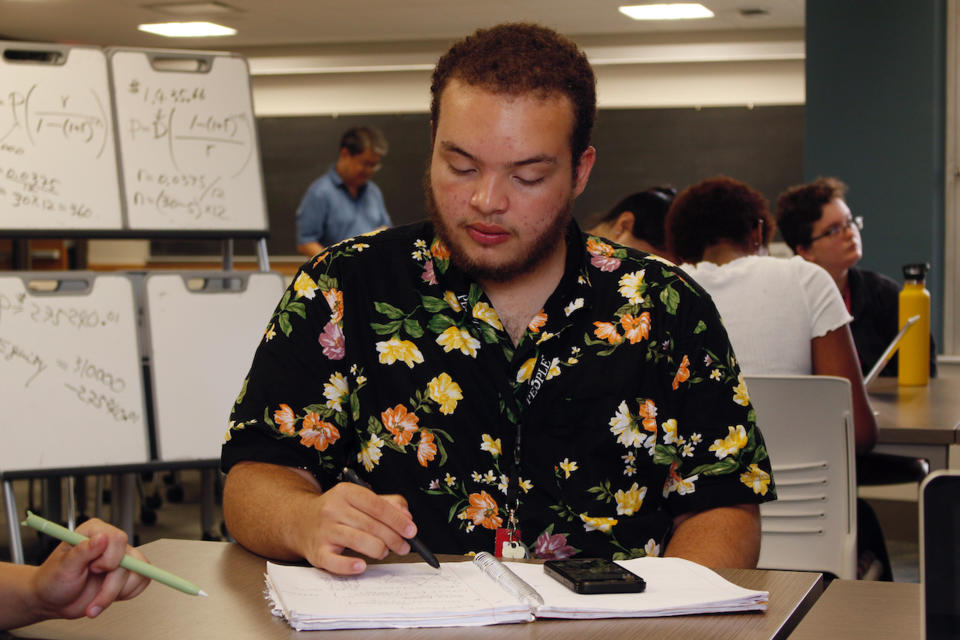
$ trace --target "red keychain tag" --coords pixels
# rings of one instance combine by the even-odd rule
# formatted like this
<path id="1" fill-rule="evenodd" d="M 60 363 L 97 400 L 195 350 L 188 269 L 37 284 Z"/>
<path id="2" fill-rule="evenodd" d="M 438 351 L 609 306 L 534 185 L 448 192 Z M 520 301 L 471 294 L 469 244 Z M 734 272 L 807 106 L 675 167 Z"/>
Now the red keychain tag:
<path id="1" fill-rule="evenodd" d="M 521 541 L 521 536 L 522 532 L 519 530 L 501 527 L 496 530 L 495 547 L 495 551 L 494 555 L 499 558 L 521 559 L 526 557 L 526 553 Z"/>

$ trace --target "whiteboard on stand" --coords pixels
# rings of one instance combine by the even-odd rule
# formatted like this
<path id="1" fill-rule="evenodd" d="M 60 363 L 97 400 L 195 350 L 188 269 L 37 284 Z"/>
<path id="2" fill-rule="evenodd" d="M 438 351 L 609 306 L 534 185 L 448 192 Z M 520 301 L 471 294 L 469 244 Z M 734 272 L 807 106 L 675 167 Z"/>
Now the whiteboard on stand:
<path id="1" fill-rule="evenodd" d="M 109 49 L 107 53 L 111 75 L 121 170 L 122 190 L 128 229 L 135 231 L 208 232 L 265 234 L 268 227 L 259 152 L 246 58 L 237 55 L 163 50 Z"/>
<path id="2" fill-rule="evenodd" d="M 0 406 L 4 406 L 0 467 L 3 472 L 141 463 L 149 460 L 145 399 L 138 336 L 138 321 L 131 282 L 124 275 L 95 275 L 89 272 L 24 272 L 0 276 L 0 391 Z"/>
<path id="3" fill-rule="evenodd" d="M 122 229 L 122 213 L 106 56 L 100 48 L 0 41 L 0 216 L 0 231 L 31 231 L 54 230 L 59 234 L 85 230 L 100 231 Z"/>
<path id="4" fill-rule="evenodd" d="M 171 461 L 219 458 L 231 410 L 249 370 L 256 348 L 263 337 L 272 313 L 283 293 L 287 282 L 282 275 L 272 272 L 199 272 L 167 273 L 151 272 L 145 276 L 145 322 L 148 339 L 145 346 L 150 362 L 158 460 Z"/>

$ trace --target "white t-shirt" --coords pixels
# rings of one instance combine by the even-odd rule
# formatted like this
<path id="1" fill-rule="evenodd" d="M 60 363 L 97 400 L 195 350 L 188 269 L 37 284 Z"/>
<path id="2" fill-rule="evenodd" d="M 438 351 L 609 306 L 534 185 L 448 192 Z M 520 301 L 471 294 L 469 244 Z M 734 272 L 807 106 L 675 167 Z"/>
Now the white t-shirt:
<path id="1" fill-rule="evenodd" d="M 852 319 L 832 278 L 823 268 L 798 256 L 786 259 L 764 256 L 747 256 L 722 265 L 707 262 L 681 265 L 712 297 L 719 311 L 743 374 L 812 374 L 811 340 L 849 323 Z"/>

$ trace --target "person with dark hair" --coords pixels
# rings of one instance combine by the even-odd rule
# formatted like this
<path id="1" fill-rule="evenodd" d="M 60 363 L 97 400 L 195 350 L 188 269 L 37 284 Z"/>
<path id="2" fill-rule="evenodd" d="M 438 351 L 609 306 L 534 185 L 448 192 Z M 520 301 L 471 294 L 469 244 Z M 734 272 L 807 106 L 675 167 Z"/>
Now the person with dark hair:
<path id="1" fill-rule="evenodd" d="M 709 292 L 719 310 L 743 371 L 748 374 L 812 374 L 841 376 L 850 379 L 853 391 L 856 442 L 859 453 L 874 447 L 877 435 L 876 421 L 867 399 L 848 327 L 851 318 L 829 276 L 823 269 L 799 258 L 783 259 L 757 254 L 768 245 L 773 233 L 773 221 L 766 199 L 749 185 L 728 177 L 720 176 L 704 180 L 682 191 L 671 206 L 666 223 L 669 249 L 682 262 L 681 267 Z"/>
<path id="2" fill-rule="evenodd" d="M 862 257 L 862 241 L 860 231 L 863 227 L 863 218 L 852 214 L 845 200 L 848 186 L 834 177 L 820 177 L 810 183 L 791 187 L 778 197 L 777 220 L 783 239 L 797 255 L 824 268 L 833 278 L 853 319 L 851 329 L 863 374 L 873 367 L 900 329 L 898 312 L 900 285 L 889 276 L 855 267 Z M 880 376 L 897 376 L 897 354 L 880 372 Z M 930 376 L 936 376 L 936 347 L 932 335 L 930 341 Z"/>
<path id="3" fill-rule="evenodd" d="M 768 243 L 775 229 L 766 199 L 749 185 L 727 177 L 715 177 L 691 186 L 677 196 L 666 218 L 668 248 L 684 263 L 680 266 L 710 293 L 719 310 L 744 374 L 769 374 L 832 375 L 850 380 L 854 413 L 854 431 L 857 454 L 863 454 L 872 449 L 878 439 L 876 419 L 870 407 L 849 328 L 850 316 L 827 271 L 799 257 L 784 259 L 758 254 Z M 875 559 L 877 566 L 873 571 L 890 580 L 889 557 L 875 517 L 866 502 L 858 506 L 858 520 L 864 525 L 858 538 L 861 560 L 861 575 L 866 575 Z"/>
<path id="4" fill-rule="evenodd" d="M 673 187 L 659 186 L 629 195 L 615 205 L 587 232 L 626 246 L 632 247 L 660 257 L 672 262 L 677 262 L 666 249 L 664 222 L 667 211 L 677 192 Z"/>
<path id="5" fill-rule="evenodd" d="M 325 247 L 349 238 L 392 225 L 381 191 L 370 179 L 381 167 L 381 163 L 388 150 L 387 140 L 379 130 L 371 126 L 349 128 L 341 137 L 337 161 L 328 172 L 313 182 L 307 190 L 297 210 L 297 248 L 299 253 L 311 257 L 323 251 Z"/>
<path id="6" fill-rule="evenodd" d="M 481 551 L 561 559 L 579 553 L 611 559 L 670 554 L 711 566 L 755 567 L 760 541 L 758 503 L 776 497 L 769 461 L 717 310 L 700 287 L 684 283 L 679 268 L 583 234 L 571 215 L 574 200 L 586 186 L 597 153 L 589 143 L 596 110 L 595 77 L 584 53 L 570 40 L 538 24 L 506 24 L 479 30 L 453 45 L 436 65 L 431 84 L 431 156 L 425 181 L 429 220 L 342 243 L 304 264 L 274 313 L 235 405 L 222 455 L 225 521 L 234 539 L 261 556 L 302 560 L 340 575 L 364 572 L 365 558 L 407 553 L 414 535 L 436 554 Z M 368 488 L 342 479 L 344 466 L 361 475 Z"/>
<path id="7" fill-rule="evenodd" d="M 81 524 L 76 530 L 90 539 L 73 546 L 65 542 L 59 544 L 40 566 L 35 566 L 0 562 L 0 630 L 16 628 L 51 618 L 64 618 L 95 617 L 114 602 L 135 597 L 149 585 L 149 579 L 120 567 L 123 556 L 128 553 L 141 560 L 147 560 L 139 551 L 128 546 L 126 533 L 93 517 Z"/>

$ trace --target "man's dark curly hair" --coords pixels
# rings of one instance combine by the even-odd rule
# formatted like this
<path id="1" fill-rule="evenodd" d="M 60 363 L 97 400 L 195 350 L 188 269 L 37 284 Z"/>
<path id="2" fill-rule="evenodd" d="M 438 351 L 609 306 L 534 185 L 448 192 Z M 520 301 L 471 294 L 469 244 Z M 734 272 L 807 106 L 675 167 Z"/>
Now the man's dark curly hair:
<path id="1" fill-rule="evenodd" d="M 498 94 L 519 95 L 531 93 L 543 98 L 557 94 L 567 96 L 574 107 L 574 125 L 570 140 L 574 169 L 589 144 L 596 115 L 596 78 L 585 54 L 568 38 L 546 27 L 524 23 L 508 23 L 477 31 L 454 44 L 439 60 L 432 75 L 431 88 L 431 115 L 432 137 L 436 133 L 442 93 L 451 79 Z"/>
<path id="2" fill-rule="evenodd" d="M 834 177 L 819 177 L 811 183 L 791 187 L 779 195 L 777 207 L 777 222 L 784 240 L 796 253 L 797 247 L 807 247 L 810 243 L 814 224 L 821 218 L 823 206 L 835 198 L 844 199 L 848 189 L 846 184 Z"/>
<path id="3" fill-rule="evenodd" d="M 666 218 L 667 242 L 668 250 L 682 262 L 696 263 L 701 261 L 706 248 L 725 240 L 751 251 L 755 248 L 750 243 L 750 234 L 759 224 L 763 224 L 763 244 L 767 245 L 773 232 L 773 221 L 765 197 L 745 183 L 725 176 L 718 176 L 704 180 L 681 191 L 671 206 Z"/>

